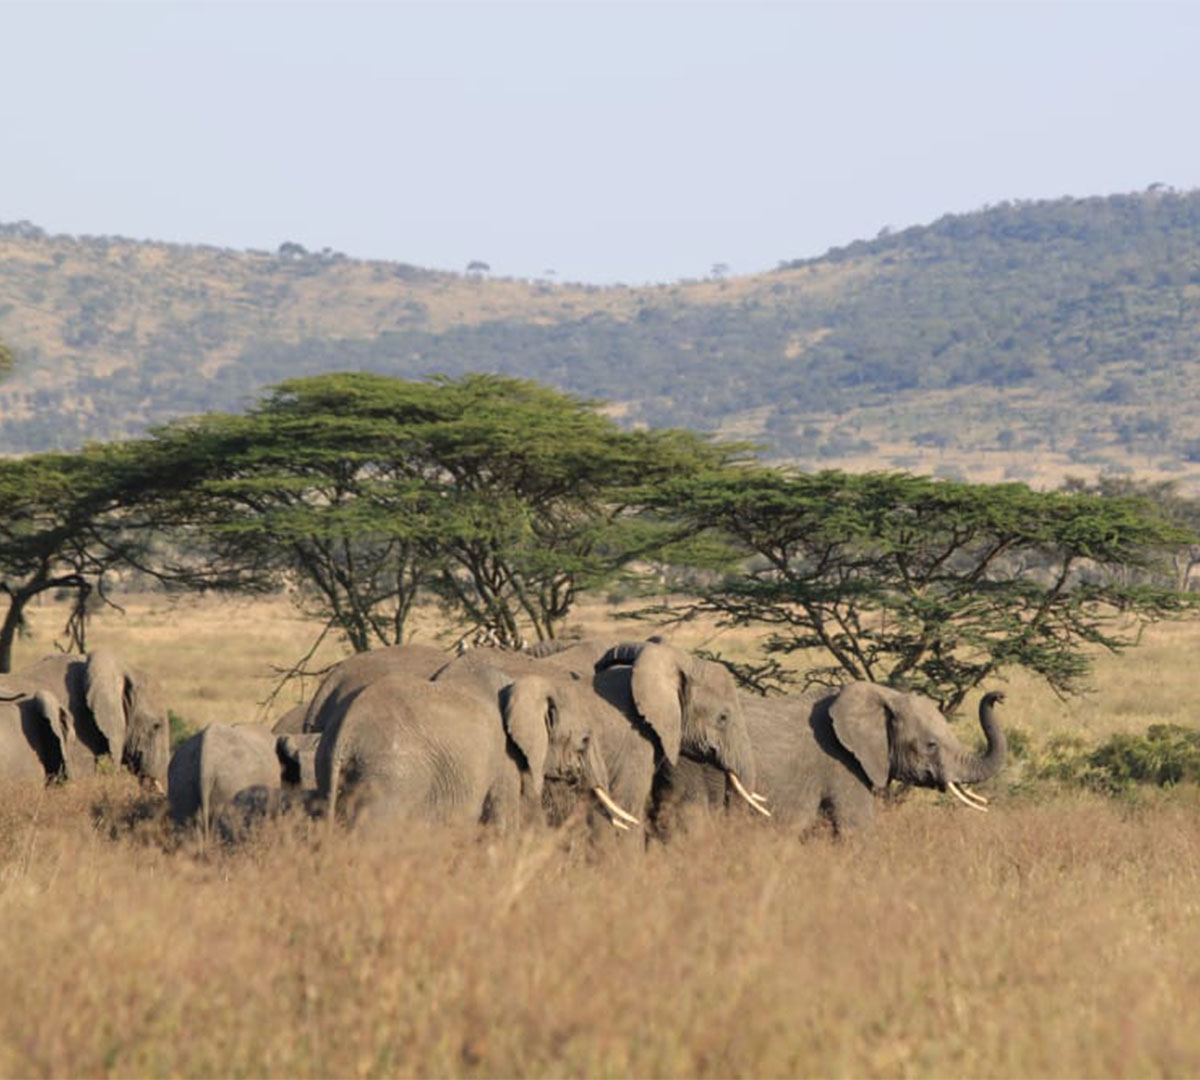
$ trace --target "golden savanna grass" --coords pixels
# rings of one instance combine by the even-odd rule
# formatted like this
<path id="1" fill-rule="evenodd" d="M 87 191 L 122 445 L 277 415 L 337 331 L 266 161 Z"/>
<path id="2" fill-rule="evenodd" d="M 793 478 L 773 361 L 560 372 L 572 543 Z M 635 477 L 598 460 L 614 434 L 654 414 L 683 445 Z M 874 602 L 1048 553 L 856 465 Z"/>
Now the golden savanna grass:
<path id="1" fill-rule="evenodd" d="M 0 1076 L 350 1076 L 1198 1076 L 1200 1068 L 1200 800 L 1188 789 L 1128 800 L 993 784 L 994 812 L 983 816 L 932 797 L 883 806 L 874 835 L 803 842 L 744 818 L 705 823 L 642 856 L 594 849 L 572 830 L 504 838 L 488 832 L 414 832 L 382 841 L 306 825 L 276 827 L 239 851 L 204 850 L 193 836 L 173 836 L 125 777 L 101 776 L 57 788 L 5 792 L 0 808 Z M 162 681 L 170 707 L 190 720 L 253 719 L 271 683 L 268 667 L 290 665 L 307 647 L 314 629 L 282 603 L 129 601 L 124 618 L 100 617 L 94 639 L 124 648 Z M 1189 689 L 1200 628 L 1186 624 L 1153 628 L 1140 650 L 1099 662 L 1094 696 L 1065 704 L 1021 677 L 1009 680 L 1005 719 L 1033 733 L 1079 731 L 1090 741 L 1162 721 L 1197 724 L 1199 710 Z M 47 651 L 55 612 L 43 608 L 23 649 Z M 591 630 L 609 626 L 604 609 L 586 608 L 580 620 Z M 678 636 L 691 646 L 714 631 L 691 626 Z M 724 634 L 708 645 L 750 648 Z"/>

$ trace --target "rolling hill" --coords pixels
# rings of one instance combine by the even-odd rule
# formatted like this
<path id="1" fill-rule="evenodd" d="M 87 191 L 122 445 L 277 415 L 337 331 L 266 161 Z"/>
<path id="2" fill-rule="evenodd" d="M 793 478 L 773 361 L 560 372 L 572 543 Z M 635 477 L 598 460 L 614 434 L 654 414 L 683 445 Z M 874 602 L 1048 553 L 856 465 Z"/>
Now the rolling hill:
<path id="1" fill-rule="evenodd" d="M 285 378 L 330 370 L 371 370 L 410 377 L 481 370 L 523 375 L 606 403 L 623 423 L 685 426 L 758 441 L 769 456 L 813 466 L 898 467 L 987 480 L 1007 476 L 1043 482 L 1104 471 L 1178 477 L 1189 488 L 1200 483 L 1200 193 L 1157 188 L 1138 194 L 1006 204 L 863 241 L 756 275 L 637 288 L 512 280 L 429 271 L 405 264 L 357 260 L 284 242 L 275 254 L 105 238 L 53 236 L 26 222 L 0 227 L 0 335 L 18 354 L 16 369 L 0 384 L 0 452 L 22 452 L 127 437 L 180 414 L 244 409 L 264 387 Z"/>

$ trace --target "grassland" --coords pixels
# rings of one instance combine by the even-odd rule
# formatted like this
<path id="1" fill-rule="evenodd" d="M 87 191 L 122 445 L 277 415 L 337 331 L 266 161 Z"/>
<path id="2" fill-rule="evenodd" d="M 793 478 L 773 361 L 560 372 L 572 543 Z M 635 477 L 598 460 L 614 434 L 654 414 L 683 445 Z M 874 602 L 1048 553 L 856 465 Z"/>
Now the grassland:
<path id="1" fill-rule="evenodd" d="M 1200 1074 L 1200 1029 L 1192 1017 L 1200 986 L 1200 799 L 1190 787 L 1117 800 L 1005 778 L 991 786 L 995 812 L 977 815 L 932 796 L 887 804 L 873 836 L 800 843 L 755 821 L 717 821 L 635 859 L 595 852 L 571 831 L 506 838 L 476 833 L 413 833 L 382 844 L 302 826 L 271 831 L 238 852 L 204 851 L 193 838 L 172 836 L 153 815 L 137 821 L 141 796 L 125 778 L 105 775 L 57 789 L 4 792 L 0 809 L 0 1076 L 353 1076 L 1192 1076 Z M 193 723 L 276 714 L 290 699 L 262 708 L 274 667 L 288 666 L 306 650 L 315 630 L 282 601 L 243 603 L 128 598 L 125 615 L 101 614 L 94 639 L 123 648 L 159 679 L 172 709 Z M 1200 726 L 1192 679 L 1200 625 L 1152 627 L 1139 650 L 1098 660 L 1094 696 L 1065 703 L 1017 675 L 1009 681 L 1005 718 L 1039 742 L 1068 731 L 1093 741 L 1161 721 Z M 49 606 L 36 612 L 26 656 L 47 651 L 59 613 Z M 695 627 L 680 642 L 749 650 L 751 642 Z M 580 616 L 584 631 L 611 628 L 610 612 L 590 607 Z M 426 612 L 421 636 L 434 639 L 437 619 Z"/>

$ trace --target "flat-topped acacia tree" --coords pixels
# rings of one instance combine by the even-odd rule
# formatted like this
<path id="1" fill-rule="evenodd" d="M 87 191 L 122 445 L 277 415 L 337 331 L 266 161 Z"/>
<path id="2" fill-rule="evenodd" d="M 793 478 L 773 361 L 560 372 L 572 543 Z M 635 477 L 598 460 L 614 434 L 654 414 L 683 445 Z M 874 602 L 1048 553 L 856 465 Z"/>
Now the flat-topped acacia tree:
<path id="1" fill-rule="evenodd" d="M 486 375 L 416 381 L 361 373 L 316 376 L 282 383 L 246 416 L 210 415 L 180 421 L 155 432 L 149 452 L 176 494 L 171 518 L 201 540 L 226 568 L 291 581 L 307 608 L 341 631 L 356 651 L 402 642 L 413 603 L 423 589 L 437 594 L 467 623 L 486 628 L 503 644 L 553 637 L 581 589 L 594 587 L 657 546 L 664 529 L 637 515 L 633 494 L 645 486 L 729 461 L 742 451 L 681 430 L 625 432 L 592 404 L 525 380 Z"/>
<path id="2" fill-rule="evenodd" d="M 1132 574 L 1195 537 L 1138 497 L 1106 498 L 1084 492 L 1036 492 L 1021 484 L 977 485 L 898 473 L 849 474 L 835 471 L 807 474 L 763 468 L 717 470 L 668 482 L 645 494 L 647 504 L 680 520 L 694 532 L 722 538 L 743 561 L 675 617 L 714 613 L 727 625 L 763 627 L 767 665 L 745 675 L 771 683 L 787 676 L 778 658 L 800 650 L 817 649 L 828 659 L 805 674 L 808 684 L 863 679 L 921 690 L 952 711 L 972 689 L 1005 668 L 1021 667 L 1035 672 L 1061 695 L 1081 690 L 1094 646 L 1116 651 L 1134 642 L 1144 622 L 1191 609 L 1187 597 Z"/>

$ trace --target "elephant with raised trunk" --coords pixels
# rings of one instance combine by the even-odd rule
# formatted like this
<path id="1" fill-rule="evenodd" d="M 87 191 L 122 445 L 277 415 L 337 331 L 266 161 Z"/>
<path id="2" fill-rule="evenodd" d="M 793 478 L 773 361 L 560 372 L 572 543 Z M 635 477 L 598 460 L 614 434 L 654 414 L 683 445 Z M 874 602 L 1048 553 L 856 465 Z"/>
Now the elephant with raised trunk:
<path id="1" fill-rule="evenodd" d="M 934 702 L 923 695 L 867 682 L 854 682 L 834 691 L 823 689 L 800 695 L 768 698 L 742 695 L 743 710 L 757 765 L 757 782 L 777 822 L 804 833 L 824 816 L 838 832 L 873 825 L 875 799 L 892 781 L 947 791 L 974 809 L 984 810 L 986 800 L 963 786 L 992 779 L 1006 763 L 1006 741 L 994 709 L 1005 697 L 1000 691 L 984 694 L 979 706 L 979 717 L 987 748 L 979 754 L 963 746 Z M 726 804 L 725 780 L 715 769 L 684 760 L 679 764 L 657 794 L 655 818 L 660 828 L 668 832 L 688 804 L 717 806 Z"/>
<path id="2" fill-rule="evenodd" d="M 546 775 L 569 777 L 581 787 L 608 789 L 603 760 L 571 711 L 562 709 L 551 680 L 531 675 L 507 681 L 498 694 L 469 685 L 433 681 L 409 674 L 388 674 L 337 698 L 337 708 L 328 705 L 316 759 L 318 792 L 327 800 L 331 822 L 339 812 L 353 823 L 482 822 L 508 829 L 542 821 L 541 798 Z"/>
<path id="3" fill-rule="evenodd" d="M 109 649 L 95 649 L 85 656 L 68 654 L 50 656 L 21 671 L 0 676 L 0 696 L 33 695 L 40 690 L 50 691 L 71 715 L 72 736 L 67 753 L 69 771 L 79 776 L 95 770 L 99 761 L 106 757 L 162 789 L 166 785 L 170 746 L 169 722 L 150 680 Z"/>

